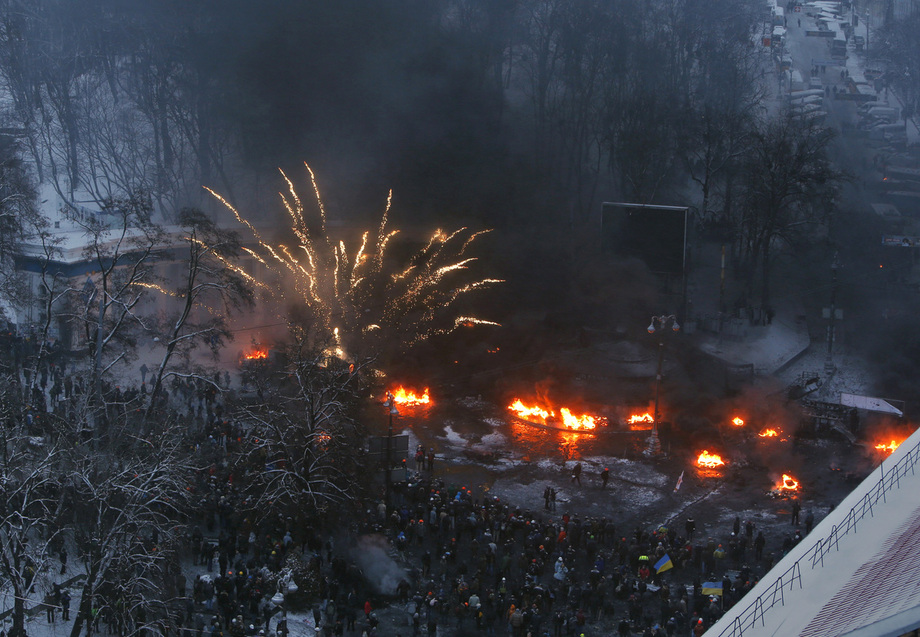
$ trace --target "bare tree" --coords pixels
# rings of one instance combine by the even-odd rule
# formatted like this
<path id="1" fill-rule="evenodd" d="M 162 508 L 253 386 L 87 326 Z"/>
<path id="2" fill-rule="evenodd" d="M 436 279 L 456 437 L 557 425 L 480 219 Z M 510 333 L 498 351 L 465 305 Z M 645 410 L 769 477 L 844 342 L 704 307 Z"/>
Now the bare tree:
<path id="1" fill-rule="evenodd" d="M 767 120 L 752 137 L 744 168 L 743 181 L 744 205 L 739 224 L 742 253 L 751 262 L 751 266 L 759 268 L 761 278 L 760 293 L 762 307 L 770 307 L 770 273 L 775 248 L 827 221 L 837 189 L 846 176 L 832 167 L 827 156 L 828 147 L 834 136 L 834 130 L 788 116 Z M 751 292 L 754 281 L 751 275 L 747 283 Z"/>
<path id="2" fill-rule="evenodd" d="M 52 548 L 59 541 L 60 523 L 63 512 L 58 467 L 63 451 L 56 442 L 29 429 L 24 419 L 23 404 L 15 389 L 18 385 L 11 374 L 4 372 L 0 385 L 0 432 L 3 448 L 0 457 L 0 574 L 13 595 L 12 624 L 9 634 L 13 637 L 23 636 L 27 603 L 34 604 L 41 588 L 42 579 L 49 568 Z"/>
<path id="3" fill-rule="evenodd" d="M 244 410 L 239 419 L 250 426 L 250 435 L 236 464 L 258 516 L 274 515 L 279 512 L 327 511 L 350 504 L 359 492 L 360 485 L 367 477 L 357 450 L 362 438 L 355 414 L 359 396 L 364 390 L 366 368 L 369 363 L 348 363 L 310 345 L 306 330 L 294 329 L 294 344 L 287 350 L 291 362 L 270 382 L 264 382 L 266 374 L 257 374 L 263 381 L 258 390 L 263 398 L 258 404 Z"/>
<path id="4" fill-rule="evenodd" d="M 154 375 L 146 414 L 149 419 L 157 404 L 164 379 L 168 373 L 173 356 L 179 356 L 186 370 L 189 365 L 189 355 L 202 345 L 215 354 L 232 335 L 227 320 L 236 310 L 252 304 L 253 294 L 244 277 L 238 270 L 228 266 L 238 258 L 240 251 L 239 237 L 236 233 L 221 229 L 209 218 L 198 210 L 184 209 L 180 215 L 181 240 L 188 251 L 183 254 L 185 278 L 173 293 L 180 303 L 178 311 L 163 318 L 160 339 L 165 348 L 161 361 Z"/>
<path id="5" fill-rule="evenodd" d="M 186 455 L 185 430 L 173 422 L 164 422 L 154 430 L 144 432 L 131 419 L 121 418 L 109 425 L 113 434 L 94 449 L 89 445 L 73 445 L 68 450 L 69 471 L 64 476 L 65 505 L 74 515 L 68 526 L 73 537 L 85 575 L 71 636 L 79 637 L 94 607 L 110 613 L 125 633 L 143 630 L 146 626 L 136 626 L 134 631 L 126 630 L 141 608 L 150 620 L 167 616 L 167 605 L 176 595 L 167 577 L 170 561 L 180 542 L 178 520 L 182 519 L 186 511 L 189 481 L 193 470 Z"/>
<path id="6" fill-rule="evenodd" d="M 700 186 L 703 215 L 709 215 L 713 190 L 739 162 L 746 148 L 746 142 L 757 121 L 758 107 L 764 96 L 763 84 L 757 80 L 760 57 L 738 41 L 729 40 L 707 44 L 705 57 L 700 63 L 694 79 L 694 87 L 689 116 L 685 118 L 680 127 L 682 157 L 690 178 Z"/>
<path id="7" fill-rule="evenodd" d="M 74 312 L 70 319 L 83 331 L 86 345 L 89 390 L 85 396 L 95 405 L 102 406 L 102 381 L 114 365 L 134 355 L 135 337 L 138 331 L 146 328 L 145 318 L 138 313 L 139 303 L 152 284 L 156 285 L 154 267 L 154 251 L 163 246 L 162 230 L 150 222 L 150 203 L 144 196 L 136 195 L 131 197 L 109 201 L 98 218 L 91 218 L 83 223 L 88 238 L 83 258 L 94 267 L 95 275 L 89 276 L 79 294 L 73 296 Z"/>

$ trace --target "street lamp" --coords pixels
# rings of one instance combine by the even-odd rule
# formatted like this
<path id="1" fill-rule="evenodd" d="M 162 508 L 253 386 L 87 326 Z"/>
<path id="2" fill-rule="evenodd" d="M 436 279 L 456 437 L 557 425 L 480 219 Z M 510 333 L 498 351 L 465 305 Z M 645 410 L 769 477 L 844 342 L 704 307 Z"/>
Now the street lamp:
<path id="1" fill-rule="evenodd" d="M 282 618 L 286 618 L 286 607 L 285 603 L 288 596 L 297 592 L 299 588 L 293 578 L 293 574 L 287 569 L 284 570 L 288 571 L 280 577 L 277 582 L 277 592 L 271 597 L 270 602 L 282 612 Z"/>
<path id="2" fill-rule="evenodd" d="M 385 461 L 385 499 L 389 507 L 390 502 L 391 482 L 391 450 L 393 430 L 393 417 L 399 415 L 398 409 L 396 408 L 395 399 L 391 392 L 386 392 L 387 399 L 383 404 L 388 408 L 389 414 Z"/>
<path id="3" fill-rule="evenodd" d="M 675 315 L 652 316 L 651 321 L 647 329 L 650 334 L 659 333 L 659 342 L 657 366 L 652 433 L 649 439 L 648 453 L 655 455 L 661 453 L 661 448 L 658 430 L 661 415 L 659 409 L 660 388 L 662 376 L 664 344 L 664 335 L 669 327 L 672 331 L 677 332 L 680 328 Z"/>

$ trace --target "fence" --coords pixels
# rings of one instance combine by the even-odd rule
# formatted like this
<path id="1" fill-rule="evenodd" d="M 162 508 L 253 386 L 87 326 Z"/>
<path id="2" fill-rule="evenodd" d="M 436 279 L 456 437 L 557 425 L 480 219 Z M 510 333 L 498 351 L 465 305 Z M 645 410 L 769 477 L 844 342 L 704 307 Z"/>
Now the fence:
<path id="1" fill-rule="evenodd" d="M 801 571 L 803 564 L 810 562 L 812 569 L 824 565 L 824 557 L 833 549 L 839 550 L 839 542 L 841 538 L 851 532 L 855 533 L 857 524 L 868 514 L 874 516 L 873 506 L 881 500 L 886 501 L 888 491 L 900 487 L 900 479 L 908 473 L 915 474 L 915 466 L 920 458 L 920 442 L 911 449 L 886 473 L 883 461 L 880 467 L 881 475 L 878 481 L 849 511 L 843 521 L 834 525 L 829 533 L 820 539 L 800 558 L 774 581 L 769 590 L 760 595 L 735 617 L 731 624 L 723 629 L 718 637 L 741 637 L 746 629 L 753 629 L 759 620 L 762 626 L 765 626 L 764 614 L 778 604 L 784 605 L 786 588 L 791 593 L 796 583 L 803 589 Z"/>

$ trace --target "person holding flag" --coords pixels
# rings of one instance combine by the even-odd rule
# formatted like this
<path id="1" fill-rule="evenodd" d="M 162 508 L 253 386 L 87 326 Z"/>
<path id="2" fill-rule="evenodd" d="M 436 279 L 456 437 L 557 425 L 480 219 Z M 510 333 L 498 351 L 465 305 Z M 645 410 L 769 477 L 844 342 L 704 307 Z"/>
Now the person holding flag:
<path id="1" fill-rule="evenodd" d="M 655 570 L 657 574 L 661 574 L 661 573 L 671 569 L 674 567 L 673 563 L 671 559 L 666 552 L 654 565 Z"/>
<path id="2" fill-rule="evenodd" d="M 723 592 L 723 583 L 720 581 L 716 582 L 703 582 L 702 584 L 701 593 L 704 595 L 709 595 L 722 596 Z"/>

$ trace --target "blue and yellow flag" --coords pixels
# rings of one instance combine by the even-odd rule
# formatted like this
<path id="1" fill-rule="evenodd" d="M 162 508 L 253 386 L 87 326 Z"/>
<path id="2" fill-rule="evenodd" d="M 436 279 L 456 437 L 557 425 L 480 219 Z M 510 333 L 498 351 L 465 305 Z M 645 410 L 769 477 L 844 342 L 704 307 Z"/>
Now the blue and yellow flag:
<path id="1" fill-rule="evenodd" d="M 673 563 L 670 558 L 666 553 L 654 566 L 656 570 L 656 573 L 661 573 L 670 569 L 674 567 Z"/>
<path id="2" fill-rule="evenodd" d="M 723 593 L 723 586 L 721 581 L 717 582 L 703 582 L 702 587 L 702 594 L 707 595 L 716 595 L 721 596 Z"/>

